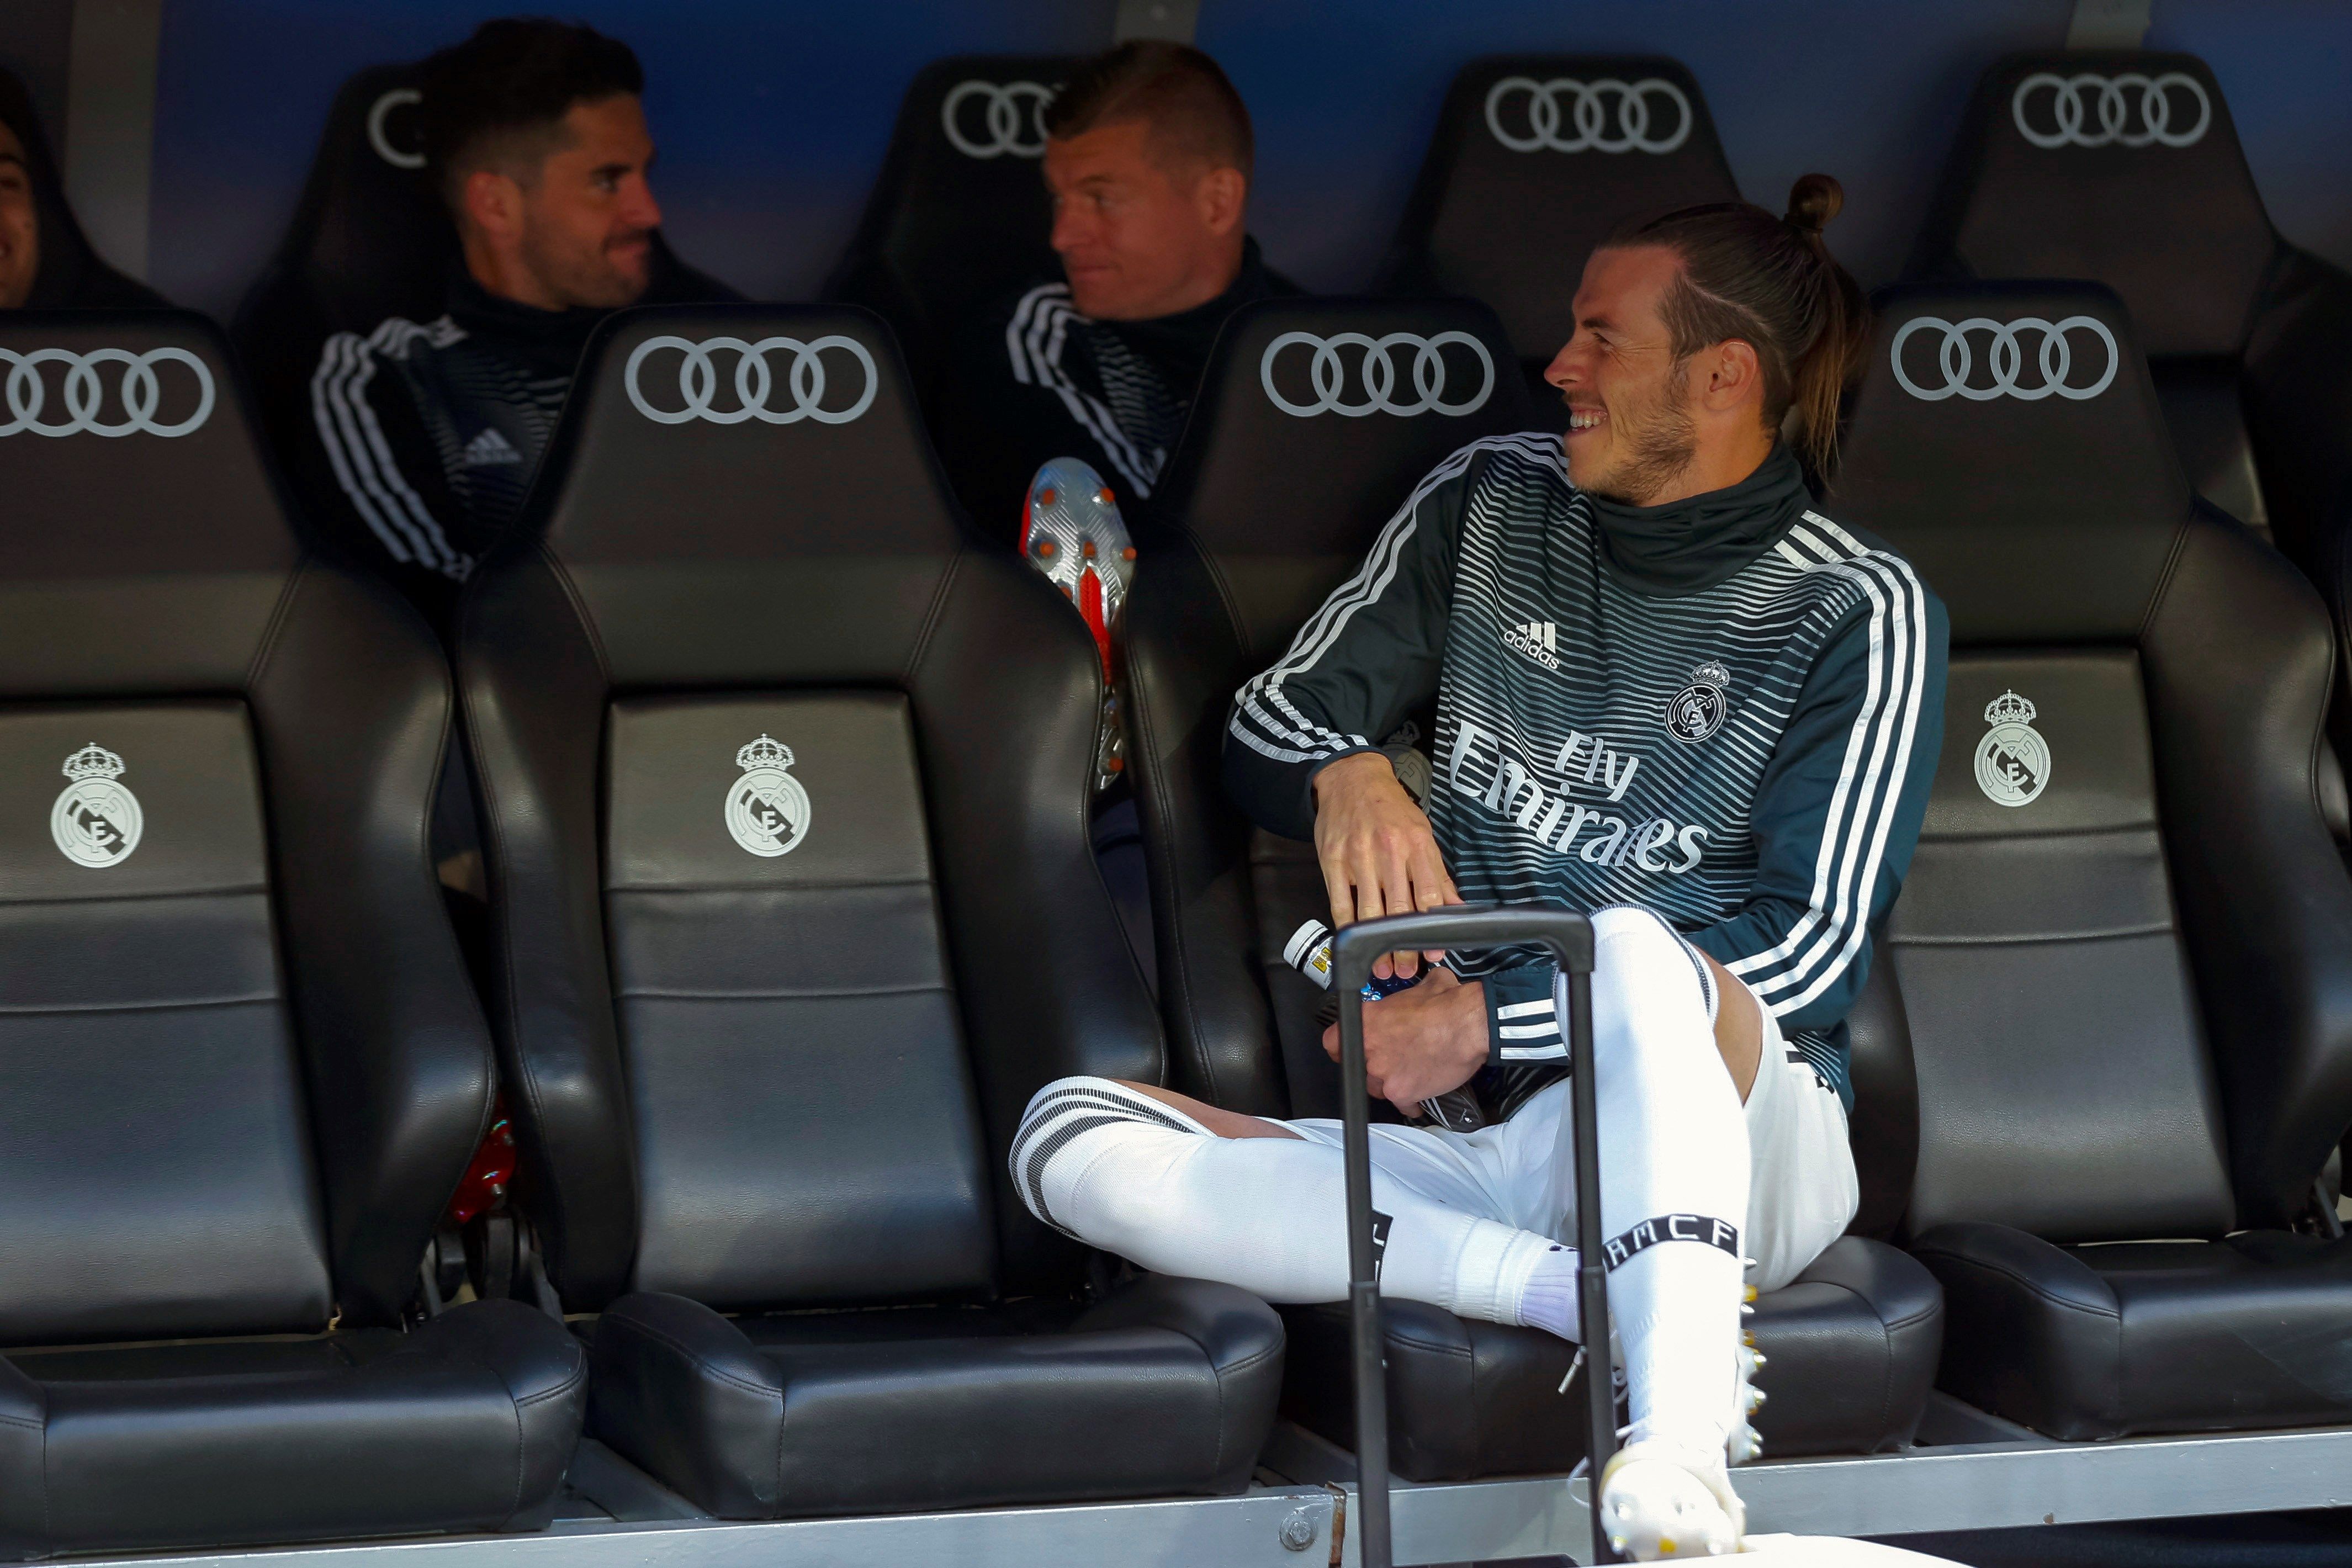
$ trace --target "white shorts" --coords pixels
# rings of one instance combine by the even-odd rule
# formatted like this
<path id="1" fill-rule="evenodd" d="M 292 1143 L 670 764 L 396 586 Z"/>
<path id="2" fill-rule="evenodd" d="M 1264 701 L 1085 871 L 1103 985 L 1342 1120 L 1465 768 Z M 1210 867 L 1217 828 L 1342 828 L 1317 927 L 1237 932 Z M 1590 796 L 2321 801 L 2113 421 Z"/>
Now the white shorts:
<path id="1" fill-rule="evenodd" d="M 1762 1062 L 1744 1108 L 1751 1157 L 1751 1191 L 1742 1243 L 1753 1262 L 1748 1279 L 1763 1291 L 1785 1286 L 1844 1232 L 1858 1209 L 1859 1191 L 1844 1110 L 1836 1094 L 1784 1042 L 1768 1013 Z M 1572 1245 L 1576 1241 L 1568 1080 L 1563 1079 L 1535 1095 L 1506 1122 L 1468 1133 L 1381 1123 L 1371 1126 L 1370 1160 L 1389 1177 L 1432 1201 Z M 1308 1119 L 1282 1123 L 1306 1139 L 1339 1148 L 1344 1142 L 1339 1121 Z"/>

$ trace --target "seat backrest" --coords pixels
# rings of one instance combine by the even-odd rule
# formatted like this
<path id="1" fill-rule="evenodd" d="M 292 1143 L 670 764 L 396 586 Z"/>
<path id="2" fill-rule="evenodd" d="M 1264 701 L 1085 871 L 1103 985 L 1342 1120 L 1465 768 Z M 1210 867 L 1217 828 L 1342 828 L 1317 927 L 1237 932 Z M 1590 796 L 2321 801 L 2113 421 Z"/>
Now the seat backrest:
<path id="1" fill-rule="evenodd" d="M 23 150 L 38 226 L 39 263 L 26 304 L 34 308 L 139 309 L 163 305 L 161 295 L 108 264 L 90 242 L 67 198 L 64 182 L 27 89 L 13 73 L 0 68 L 0 125 L 13 132 Z"/>
<path id="2" fill-rule="evenodd" d="M 2192 486 L 2218 507 L 2258 528 L 2268 528 L 2268 509 L 2239 395 L 2239 363 L 2281 247 L 2248 167 L 2219 84 L 2204 63 L 2192 56 L 2137 51 L 2063 51 L 2008 56 L 1979 79 L 1911 264 L 1919 278 L 2088 279 L 2105 283 L 2123 296 L 2148 358 L 2176 448 Z"/>
<path id="3" fill-rule="evenodd" d="M 445 267 L 456 250 L 456 232 L 426 169 L 421 132 L 421 67 L 414 62 L 364 68 L 340 89 L 330 109 L 320 141 L 277 260 L 277 268 L 303 276 L 337 330 L 364 330 L 390 314 L 425 320 L 439 313 Z"/>
<path id="4" fill-rule="evenodd" d="M 2079 278 L 2104 282 L 2123 297 L 2147 357 L 2238 357 L 2279 243 L 2243 156 L 2221 89 L 2207 65 L 2192 56 L 2136 51 L 2064 51 L 2009 56 L 1985 71 L 1971 100 L 1912 264 L 1916 275 L 2000 279 Z"/>
<path id="5" fill-rule="evenodd" d="M 0 1345 L 320 1330 L 338 1304 L 352 1323 L 389 1323 L 415 1292 L 417 1259 L 488 1118 L 489 1043 L 442 909 L 425 848 L 431 793 L 448 733 L 448 680 L 428 631 L 384 591 L 299 554 L 223 340 L 207 321 L 182 311 L 0 314 L 8 410 L 0 426 Z"/>
<path id="6" fill-rule="evenodd" d="M 971 541 L 947 495 L 887 329 L 852 308 L 676 307 L 626 311 L 599 330 L 515 545 L 480 568 L 460 611 L 460 677 L 484 796 L 500 963 L 492 1019 L 515 1082 L 531 1205 L 566 1303 L 592 1309 L 626 1289 L 672 1289 L 727 1309 L 971 1297 L 1069 1278 L 1076 1252 L 1029 1217 L 1004 1173 L 1009 1142 L 1030 1094 L 1066 1073 L 1159 1076 L 1158 1028 L 1086 838 L 1101 664 L 1084 625 L 1007 544 Z"/>
<path id="7" fill-rule="evenodd" d="M 1309 847 L 1254 831 L 1224 798 L 1220 769 L 1228 706 L 1237 686 L 1273 662 L 1323 599 L 1360 565 L 1381 529 L 1434 467 L 1473 441 L 1528 427 L 1530 413 L 1500 324 L 1473 302 L 1284 300 L 1244 308 L 1224 326 L 1162 493 L 1139 524 L 1139 568 L 1123 616 L 1130 760 L 1152 884 L 1161 1007 L 1171 1043 L 1171 1083 L 1222 1105 L 1255 1113 L 1324 1114 L 1338 1103 L 1312 1018 L 1321 996 L 1281 962 L 1283 941 L 1305 917 L 1328 911 Z"/>
<path id="8" fill-rule="evenodd" d="M 1585 259 L 1597 244 L 1627 219 L 1702 203 L 1738 200 L 1739 195 L 1697 82 L 1681 63 L 1663 58 L 1605 56 L 1500 56 L 1474 60 L 1455 77 L 1400 228 L 1387 268 L 1387 291 L 1418 295 L 1461 295 L 1483 300 L 1500 316 L 1516 355 L 1537 365 L 1549 362 L 1572 332 L 1571 301 Z"/>
<path id="9" fill-rule="evenodd" d="M 418 116 L 420 68 L 413 62 L 370 67 L 355 74 L 336 94 L 297 206 L 278 248 L 241 302 L 231 331 L 272 441 L 287 452 L 309 432 L 308 386 L 326 339 L 336 331 L 369 332 L 389 316 L 427 321 L 442 314 L 446 271 L 457 251 L 455 229 L 425 172 Z"/>
<path id="10" fill-rule="evenodd" d="M 898 333 L 921 397 L 929 400 L 942 337 L 990 301 L 1057 272 L 1058 261 L 1048 242 L 1053 218 L 1042 173 L 1044 110 L 1076 60 L 1063 56 L 961 56 L 939 60 L 920 70 L 906 91 L 886 158 L 852 243 L 825 290 L 826 298 L 865 306 L 881 313 Z"/>
<path id="11" fill-rule="evenodd" d="M 2312 764 L 2328 675 L 2328 630 L 2316 599 L 2276 555 L 2195 499 L 2173 458 L 2157 396 L 2121 302 L 2096 284 L 1908 287 L 1885 296 L 1832 507 L 1901 550 L 1947 602 L 1953 629 L 1946 735 L 1922 838 L 1886 935 L 1916 1058 L 1921 1126 L 1909 1223 L 1916 1232 L 1948 1220 L 1996 1220 L 2060 1241 L 2215 1235 L 2291 1208 L 2352 1110 L 2340 986 L 2352 973 L 2352 895 L 2317 810 Z"/>

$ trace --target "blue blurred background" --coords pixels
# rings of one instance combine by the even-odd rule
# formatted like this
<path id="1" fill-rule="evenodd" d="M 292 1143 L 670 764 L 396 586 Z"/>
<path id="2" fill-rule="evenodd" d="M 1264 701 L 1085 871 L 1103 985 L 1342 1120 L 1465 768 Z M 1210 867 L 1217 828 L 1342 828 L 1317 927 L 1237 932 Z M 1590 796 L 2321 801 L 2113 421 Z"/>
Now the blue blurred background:
<path id="1" fill-rule="evenodd" d="M 1866 284 L 1890 279 L 1903 263 L 1971 82 L 1999 53 L 2063 44 L 2071 0 L 1202 0 L 1196 39 L 1223 63 L 1253 108 L 1261 147 L 1254 225 L 1274 263 L 1319 290 L 1361 286 L 1388 242 L 1451 75 L 1470 57 L 1497 51 L 1646 51 L 1678 56 L 1697 74 L 1746 194 L 1776 205 L 1797 174 L 1824 168 L 1845 181 L 1850 204 L 1830 237 Z M 818 286 L 847 241 L 908 79 L 927 60 L 958 51 L 1087 51 L 1111 39 L 1113 0 L 886 0 L 861 5 L 778 0 L 579 0 L 556 7 L 631 41 L 649 69 L 648 109 L 662 153 L 656 185 L 681 254 L 758 297 L 802 298 Z M 174 298 L 226 315 L 278 239 L 335 87 L 362 65 L 418 56 L 518 5 L 491 0 L 163 0 L 150 209 L 151 280 Z M 2352 5 L 2343 0 L 2156 0 L 2148 47 L 2198 52 L 2218 73 L 2273 219 L 2294 241 L 2352 266 Z"/>

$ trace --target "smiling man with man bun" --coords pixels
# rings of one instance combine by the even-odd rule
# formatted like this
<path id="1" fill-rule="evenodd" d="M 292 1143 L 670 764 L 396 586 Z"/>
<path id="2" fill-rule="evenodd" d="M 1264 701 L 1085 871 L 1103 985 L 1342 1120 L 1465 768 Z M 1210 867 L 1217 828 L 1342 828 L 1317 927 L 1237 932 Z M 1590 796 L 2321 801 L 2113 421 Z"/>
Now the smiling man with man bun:
<path id="1" fill-rule="evenodd" d="M 1741 1290 L 1782 1287 L 1843 1233 L 1857 1205 L 1844 1016 L 1869 971 L 1872 925 L 1895 900 L 1918 835 L 1938 748 L 1948 631 L 1942 606 L 1899 555 L 1816 510 L 1806 479 L 1833 464 L 1839 399 L 1868 338 L 1863 298 L 1822 243 L 1842 197 L 1834 180 L 1806 175 L 1783 218 L 1743 203 L 1685 209 L 1627 227 L 1591 256 L 1574 300 L 1575 331 L 1547 373 L 1570 410 L 1570 430 L 1477 441 L 1429 473 L 1281 660 L 1237 693 L 1223 749 L 1228 789 L 1262 827 L 1315 842 L 1337 923 L 1464 902 L 1550 902 L 1591 915 L 1602 1226 L 1633 1426 L 1601 1479 L 1601 1519 L 1622 1549 L 1643 1560 L 1737 1551 L 1745 1520 L 1727 1464 L 1755 1455 Z M 1393 955 L 1375 971 L 1429 973 L 1364 1014 L 1370 1086 L 1400 1107 L 1473 1085 L 1486 1126 L 1373 1128 L 1373 1206 L 1390 1219 L 1380 1278 L 1383 1292 L 1580 1341 L 1560 977 L 1534 952 Z M 1247 1118 L 1150 1086 L 1073 1078 L 1034 1098 L 1011 1155 L 1017 1185 L 1048 1224 L 1153 1270 L 1224 1280 L 1286 1303 L 1343 1300 L 1349 1279 L 1339 1124 Z M 1402 786 L 1378 741 L 1433 697 L 1435 776 L 1425 812 Z"/>

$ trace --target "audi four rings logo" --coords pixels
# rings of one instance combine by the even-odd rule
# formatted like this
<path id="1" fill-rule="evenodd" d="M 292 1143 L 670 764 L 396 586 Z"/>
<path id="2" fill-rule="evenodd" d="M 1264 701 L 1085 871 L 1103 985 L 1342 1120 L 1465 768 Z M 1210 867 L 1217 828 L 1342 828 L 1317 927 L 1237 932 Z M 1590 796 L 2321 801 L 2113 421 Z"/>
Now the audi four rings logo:
<path id="1" fill-rule="evenodd" d="M 1688 99 L 1674 82 L 1649 77 L 1631 83 L 1608 78 L 1588 83 L 1567 78 L 1540 81 L 1521 75 L 1498 79 L 1487 92 L 1485 107 L 1486 123 L 1496 141 L 1510 150 L 1528 153 L 1536 151 L 1668 153 L 1683 145 L 1694 128 L 1695 115 Z M 1505 114 L 1519 94 L 1527 95 L 1527 132 L 1507 129 Z M 1671 133 L 1652 135 L 1653 103 L 1675 115 Z"/>
<path id="2" fill-rule="evenodd" d="M 962 81 L 948 92 L 941 106 L 942 127 L 950 143 L 965 155 L 976 159 L 992 159 L 1008 153 L 1020 158 L 1041 158 L 1045 148 L 1041 115 L 1057 89 L 1028 80 L 998 84 L 978 79 Z M 968 130 L 975 120 L 982 134 L 975 138 Z M 977 100 L 977 110 L 966 106 Z"/>
<path id="3" fill-rule="evenodd" d="M 698 419 L 730 426 L 754 417 L 772 425 L 788 425 L 807 418 L 827 426 L 849 423 L 866 413 L 878 394 L 878 371 L 866 346 L 847 336 L 829 335 L 806 342 L 788 337 L 769 337 L 754 342 L 722 335 L 697 342 L 675 336 L 656 336 L 637 345 L 625 367 L 625 390 L 634 407 L 647 418 L 668 426 Z M 674 411 L 656 407 L 640 390 L 640 371 L 649 357 L 664 349 L 681 352 L 677 387 L 686 405 Z M 863 390 L 848 408 L 835 410 L 823 407 L 828 383 L 823 356 L 829 350 L 844 351 L 864 372 Z M 738 406 L 725 410 L 713 405 L 719 378 L 713 354 L 729 351 L 738 355 L 733 378 Z M 789 351 L 793 358 L 784 379 L 792 405 L 778 410 L 768 405 L 775 381 L 767 356 L 777 351 Z"/>
<path id="4" fill-rule="evenodd" d="M 1988 401 L 2005 395 L 2035 402 L 2054 395 L 2078 402 L 2097 396 L 2114 382 L 2120 367 L 2120 350 L 2105 324 L 2087 315 L 2074 315 L 2054 322 L 2032 317 L 2003 322 L 1979 317 L 1954 323 L 1928 316 L 1910 320 L 1895 334 L 1890 355 L 1895 378 L 1913 397 L 1937 402 L 1957 395 L 1970 401 Z M 1937 358 L 1942 384 L 1928 387 L 1914 381 L 1905 366 L 1905 346 L 1914 333 L 1931 330 L 1939 333 Z M 2068 384 L 2074 369 L 2069 334 L 2079 330 L 2092 334 L 2105 347 L 2106 362 L 2103 372 L 2087 387 Z M 1986 386 L 1969 384 L 1975 371 L 1971 334 L 1990 333 L 1988 368 L 1992 381 Z M 2024 384 L 2026 353 L 2021 337 L 2029 332 L 2037 336 L 2037 374 L 2032 385 Z"/>
<path id="5" fill-rule="evenodd" d="M 396 167 L 413 170 L 424 167 L 427 161 L 422 152 L 403 150 L 394 145 L 388 134 L 387 121 L 393 110 L 401 106 L 420 103 L 423 96 L 418 89 L 404 88 L 388 90 L 374 101 L 366 118 L 366 132 L 371 146 L 384 162 Z"/>
<path id="6" fill-rule="evenodd" d="M 0 363 L 8 366 L 5 383 L 5 420 L 0 420 L 0 438 L 28 431 L 51 437 L 86 433 L 114 438 L 142 432 L 169 438 L 186 435 L 204 426 L 215 404 L 215 384 L 205 363 L 190 350 L 163 346 L 140 353 L 107 347 L 82 353 L 54 348 L 22 353 L 0 348 Z M 197 399 L 193 412 L 174 421 L 159 423 L 155 417 L 163 395 L 156 366 L 165 363 L 184 364 L 194 375 Z M 122 418 L 110 421 L 100 417 L 106 400 L 100 366 L 123 365 L 120 385 Z M 67 367 L 63 382 L 63 419 L 43 419 L 50 395 L 40 367 L 48 363 Z"/>
<path id="7" fill-rule="evenodd" d="M 1378 412 L 1408 416 L 1433 411 L 1450 416 L 1464 416 L 1483 406 L 1495 387 L 1496 366 L 1486 346 L 1471 334 L 1454 330 L 1426 338 L 1400 331 L 1377 338 L 1348 331 L 1324 338 L 1302 331 L 1286 332 L 1273 341 L 1261 358 L 1261 382 L 1269 400 L 1289 416 L 1307 417 L 1331 411 L 1346 417 L 1361 417 Z M 1312 347 L 1309 373 L 1317 401 L 1310 404 L 1292 402 L 1278 389 L 1276 380 L 1276 360 L 1293 345 Z M 1466 347 L 1481 365 L 1484 378 L 1475 394 L 1450 404 L 1443 398 L 1450 376 L 1443 350 L 1449 343 Z M 1345 371 L 1339 351 L 1346 346 L 1361 350 L 1362 402 L 1345 401 Z M 1403 346 L 1414 350 L 1411 375 L 1414 397 L 1402 404 L 1392 397 L 1398 380 L 1393 351 Z"/>
<path id="8" fill-rule="evenodd" d="M 2158 144 L 2182 149 L 2201 140 L 2212 121 L 2212 106 L 2206 89 L 2192 76 L 2174 70 L 2154 77 L 2127 72 L 2110 79 L 2095 73 L 2061 74 L 2039 71 L 2021 79 L 2012 96 L 2012 115 L 2017 130 L 2030 143 L 2046 150 L 2068 146 L 2093 148 L 2113 144 L 2135 148 Z M 2039 94 L 2046 89 L 2051 95 L 2052 129 L 2038 125 Z M 2190 103 L 2194 106 L 2194 122 L 2174 129 L 2176 107 L 2185 121 Z"/>

